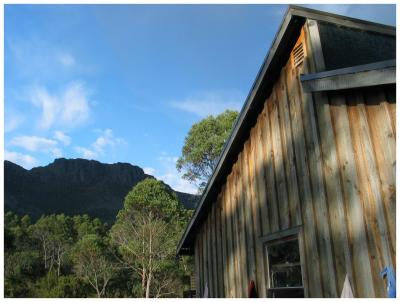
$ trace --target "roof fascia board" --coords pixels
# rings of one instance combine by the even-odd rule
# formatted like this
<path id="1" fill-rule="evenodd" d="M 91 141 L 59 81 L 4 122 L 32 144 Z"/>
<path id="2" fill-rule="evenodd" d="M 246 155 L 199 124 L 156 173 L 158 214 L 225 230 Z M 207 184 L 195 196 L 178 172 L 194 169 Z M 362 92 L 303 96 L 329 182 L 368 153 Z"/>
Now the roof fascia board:
<path id="1" fill-rule="evenodd" d="M 396 66 L 387 67 L 376 69 L 364 70 L 355 72 L 343 73 L 339 73 L 328 76 L 318 77 L 318 74 L 312 74 L 313 78 L 306 80 L 304 78 L 300 77 L 304 91 L 309 92 L 328 91 L 376 86 L 396 83 Z"/>
<path id="2" fill-rule="evenodd" d="M 387 60 L 371 63 L 343 68 L 331 70 L 310 74 L 302 74 L 300 77 L 302 81 L 314 80 L 315 79 L 320 79 L 334 76 L 361 72 L 388 68 L 396 66 L 396 59 Z"/>

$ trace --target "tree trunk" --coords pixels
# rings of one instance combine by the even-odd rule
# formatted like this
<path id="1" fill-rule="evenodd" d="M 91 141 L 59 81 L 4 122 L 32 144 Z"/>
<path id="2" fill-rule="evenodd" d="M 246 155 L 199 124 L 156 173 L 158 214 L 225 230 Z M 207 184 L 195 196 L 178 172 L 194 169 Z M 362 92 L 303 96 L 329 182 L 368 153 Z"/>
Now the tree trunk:
<path id="1" fill-rule="evenodd" d="M 47 268 L 47 253 L 46 244 L 44 240 L 43 243 L 44 257 L 45 271 Z"/>
<path id="2" fill-rule="evenodd" d="M 48 271 L 49 273 L 52 269 L 54 264 L 54 251 L 52 251 L 50 259 L 50 263 Z"/>
<path id="3" fill-rule="evenodd" d="M 147 280 L 146 293 L 146 298 L 149 298 L 150 296 L 150 287 L 152 276 L 152 274 L 150 270 L 149 275 Z"/>
<path id="4" fill-rule="evenodd" d="M 146 291 L 146 298 L 149 298 L 150 296 L 150 287 L 152 276 L 152 233 L 150 230 L 149 247 L 149 266 L 147 282 Z"/>
<path id="5" fill-rule="evenodd" d="M 58 247 L 57 252 L 57 263 L 58 267 L 57 268 L 57 275 L 59 278 L 60 274 L 61 260 L 60 251 L 60 247 Z"/>
<path id="6" fill-rule="evenodd" d="M 142 293 L 143 297 L 145 297 L 146 287 L 146 271 L 144 267 L 142 270 Z"/>

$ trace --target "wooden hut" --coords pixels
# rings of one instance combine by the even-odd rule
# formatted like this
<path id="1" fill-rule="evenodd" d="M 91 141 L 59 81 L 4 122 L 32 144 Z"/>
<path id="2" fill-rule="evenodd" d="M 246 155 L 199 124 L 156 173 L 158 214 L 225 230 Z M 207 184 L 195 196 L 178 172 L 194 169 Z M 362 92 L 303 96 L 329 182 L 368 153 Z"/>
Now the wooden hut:
<path id="1" fill-rule="evenodd" d="M 193 216 L 178 246 L 178 253 L 194 255 L 197 280 L 197 297 L 248 297 L 249 286 L 253 281 L 258 297 L 340 297 L 347 276 L 354 297 L 386 297 L 387 282 L 379 273 L 386 267 L 396 270 L 395 247 L 395 170 L 396 164 L 395 27 L 383 25 L 290 5 L 252 88 Z"/>

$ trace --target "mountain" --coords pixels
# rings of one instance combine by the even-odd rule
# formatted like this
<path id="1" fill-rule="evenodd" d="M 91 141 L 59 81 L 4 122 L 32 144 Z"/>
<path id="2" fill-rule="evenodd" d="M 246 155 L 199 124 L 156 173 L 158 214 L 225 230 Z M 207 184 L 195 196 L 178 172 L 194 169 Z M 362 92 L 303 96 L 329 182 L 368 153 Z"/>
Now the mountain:
<path id="1" fill-rule="evenodd" d="M 28 214 L 35 220 L 43 214 L 64 213 L 68 215 L 87 214 L 94 217 L 98 217 L 107 222 L 112 222 L 118 212 L 123 206 L 124 198 L 134 185 L 148 177 L 154 177 L 144 173 L 140 167 L 125 163 L 106 164 L 93 160 L 59 158 L 47 166 L 33 168 L 29 170 L 9 161 L 4 161 L 4 181 L 5 211 L 10 210 L 18 214 Z M 175 192 L 183 205 L 187 208 L 193 209 L 199 196 L 180 192 Z"/>

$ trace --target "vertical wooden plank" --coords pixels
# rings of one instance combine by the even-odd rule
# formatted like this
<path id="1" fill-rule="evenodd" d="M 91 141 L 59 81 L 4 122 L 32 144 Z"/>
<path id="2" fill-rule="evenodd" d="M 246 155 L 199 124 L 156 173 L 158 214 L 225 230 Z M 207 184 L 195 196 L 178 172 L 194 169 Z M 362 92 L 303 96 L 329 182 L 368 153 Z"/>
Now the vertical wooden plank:
<path id="1" fill-rule="evenodd" d="M 234 236 L 233 229 L 232 224 L 233 226 L 232 204 L 231 200 L 232 196 L 231 192 L 232 176 L 232 172 L 227 178 L 226 185 L 225 196 L 224 196 L 226 208 L 225 213 L 226 233 L 227 247 L 226 252 L 227 256 L 228 282 L 229 286 L 227 296 L 231 298 L 235 297 L 235 288 L 236 290 L 235 281 L 235 257 L 236 251 L 234 241 L 235 241 Z"/>
<path id="2" fill-rule="evenodd" d="M 242 269 L 244 268 L 243 259 L 244 259 L 243 255 L 244 251 L 243 246 L 243 231 L 241 228 L 241 222 L 239 212 L 240 210 L 238 205 L 239 203 L 238 199 L 239 191 L 237 179 L 237 171 L 236 173 L 237 165 L 237 161 L 232 168 L 232 181 L 230 189 L 231 195 L 231 211 L 233 219 L 233 227 L 235 256 L 234 265 L 235 263 L 234 270 L 235 293 L 235 297 L 242 297 L 243 292 L 242 282 L 243 284 L 243 278 L 245 278 L 246 271 Z"/>
<path id="3" fill-rule="evenodd" d="M 350 93 L 347 98 L 351 132 L 353 140 L 353 146 L 355 154 L 355 159 L 360 188 L 360 196 L 363 202 L 363 206 L 365 218 L 365 225 L 367 233 L 367 239 L 374 289 L 377 297 L 385 297 L 385 287 L 384 282 L 380 276 L 380 272 L 384 266 L 392 265 L 386 222 L 384 215 L 383 202 L 380 190 L 379 179 L 375 162 L 376 162 L 369 133 L 369 128 L 363 98 L 359 93 Z"/>
<path id="4" fill-rule="evenodd" d="M 310 178 L 304 133 L 304 128 L 301 113 L 301 105 L 302 99 L 298 89 L 299 82 L 297 73 L 295 69 L 289 67 L 286 77 L 287 92 L 290 114 L 292 125 L 293 138 L 296 167 L 299 191 L 299 197 L 301 201 L 301 209 L 303 225 L 304 244 L 303 248 L 307 261 L 307 276 L 306 278 L 308 282 L 306 291 L 306 295 L 310 297 L 323 297 L 321 280 L 318 247 L 315 229 L 315 225 Z"/>
<path id="5" fill-rule="evenodd" d="M 212 247 L 212 227 L 211 222 L 212 224 L 211 217 L 211 211 L 207 216 L 207 255 L 208 271 L 207 269 L 208 275 L 208 281 L 209 297 L 215 297 L 214 279 L 213 270 Z"/>
<path id="6" fill-rule="evenodd" d="M 383 193 L 383 202 L 388 226 L 392 258 L 395 259 L 396 227 L 396 182 L 396 141 L 387 112 L 383 104 L 385 100 L 385 96 L 380 89 L 371 88 L 365 91 L 364 96 L 366 102 L 366 106 L 371 136 L 377 162 L 377 166 L 381 183 L 381 189 Z"/>
<path id="7" fill-rule="evenodd" d="M 282 146 L 284 163 L 287 182 L 287 188 L 289 204 L 289 211 L 291 219 L 291 226 L 296 226 L 301 224 L 301 217 L 298 192 L 297 175 L 294 156 L 292 132 L 288 101 L 285 75 L 287 71 L 286 67 L 281 70 L 280 78 L 277 89 L 278 108 L 280 119 L 280 128 L 282 139 Z"/>
<path id="8" fill-rule="evenodd" d="M 276 195 L 275 180 L 274 168 L 273 153 L 273 146 L 271 136 L 270 123 L 270 119 L 268 107 L 268 103 L 271 101 L 268 99 L 265 104 L 264 111 L 265 115 L 265 119 L 263 119 L 262 127 L 263 141 L 262 139 L 265 158 L 264 165 L 266 173 L 266 179 L 267 201 L 268 210 L 270 215 L 270 228 L 271 232 L 275 232 L 279 230 L 279 219 L 278 204 Z"/>
<path id="9" fill-rule="evenodd" d="M 270 232 L 270 221 L 267 203 L 268 202 L 267 198 L 266 189 L 266 175 L 264 167 L 264 163 L 265 155 L 263 145 L 263 135 L 262 128 L 265 122 L 265 107 L 259 117 L 258 121 L 256 125 L 257 129 L 256 140 L 256 154 L 255 165 L 257 185 L 258 197 L 258 201 L 261 213 L 261 234 L 265 235 Z"/>
<path id="10" fill-rule="evenodd" d="M 266 297 L 266 281 L 264 263 L 263 245 L 259 238 L 263 235 L 262 230 L 261 214 L 262 212 L 261 208 L 263 203 L 265 203 L 265 191 L 261 197 L 259 193 L 260 191 L 259 178 L 260 172 L 258 171 L 259 167 L 257 162 L 257 158 L 259 131 L 259 123 L 260 119 L 258 117 L 258 122 L 252 130 L 250 135 L 250 139 L 252 143 L 252 146 L 248 161 L 248 168 L 250 172 L 251 178 L 252 206 L 254 237 L 255 247 L 256 281 L 257 289 L 259 297 Z"/>
<path id="11" fill-rule="evenodd" d="M 213 265 L 214 263 L 213 269 L 215 292 L 215 297 L 218 298 L 220 297 L 219 292 L 219 284 L 220 276 L 218 268 L 218 264 L 219 260 L 218 255 L 218 244 L 217 229 L 218 225 L 217 214 L 217 207 L 218 197 L 217 195 L 217 199 L 214 203 L 212 207 L 212 217 L 211 215 L 213 227 L 212 229 L 213 231 Z"/>
<path id="12" fill-rule="evenodd" d="M 234 168 L 237 173 L 235 175 L 236 183 L 235 187 L 236 191 L 236 214 L 238 218 L 238 226 L 239 244 L 241 271 L 240 282 L 238 286 L 241 290 L 241 294 L 240 297 L 245 298 L 247 294 L 247 285 L 249 280 L 248 257 L 246 230 L 246 220 L 244 206 L 245 208 L 245 194 L 244 189 L 242 185 L 243 172 L 241 168 L 243 159 L 243 150 L 239 155 L 236 163 Z"/>
<path id="13" fill-rule="evenodd" d="M 204 294 L 206 286 L 207 286 L 209 290 L 208 279 L 208 267 L 207 248 L 207 244 L 208 246 L 207 239 L 207 221 L 206 219 L 203 223 L 201 235 L 202 235 L 202 244 L 203 254 L 202 252 L 203 260 L 203 281 L 202 296 L 203 298 Z"/>
<path id="14" fill-rule="evenodd" d="M 384 91 L 386 98 L 385 106 L 387 110 L 390 117 L 392 128 L 393 134 L 394 132 L 394 137 L 396 137 L 396 85 L 392 85 L 388 87 L 385 87 Z"/>
<path id="15" fill-rule="evenodd" d="M 332 121 L 333 121 L 337 147 L 337 152 L 340 165 L 340 174 L 342 182 L 342 187 L 346 204 L 347 215 L 348 217 L 350 242 L 352 243 L 351 248 L 354 271 L 354 276 L 358 276 L 354 280 L 354 291 L 355 297 L 374 297 L 375 295 L 369 262 L 368 248 L 364 225 L 363 209 L 359 194 L 359 188 L 355 164 L 354 153 L 352 147 L 353 142 L 350 131 L 349 120 L 347 112 L 347 106 L 344 98 L 338 93 L 332 93 L 330 96 Z"/>
<path id="16" fill-rule="evenodd" d="M 226 197 L 227 185 L 224 185 L 222 189 L 221 208 L 221 228 L 222 258 L 223 280 L 224 286 L 223 297 L 226 298 L 230 297 L 229 294 L 230 285 L 229 280 L 229 270 L 228 241 L 227 230 L 227 225 L 226 221 L 227 213 L 226 211 L 227 203 Z"/>
<path id="17" fill-rule="evenodd" d="M 337 295 L 341 292 L 344 282 L 347 273 L 351 284 L 353 284 L 353 279 L 352 264 L 348 240 L 346 223 L 343 197 L 340 183 L 338 161 L 336 151 L 335 140 L 330 113 L 329 102 L 326 93 L 320 93 L 318 92 L 313 94 L 318 127 L 321 139 L 320 143 L 322 159 L 322 164 L 328 209 L 330 220 L 330 227 L 335 265 L 336 273 L 336 280 Z M 316 22 L 307 22 L 308 26 L 304 27 L 305 31 L 306 57 L 307 64 L 310 72 L 317 72 L 325 70 L 325 65 L 323 56 L 321 51 L 321 44 Z M 315 52 L 320 53 L 314 56 Z"/>
<path id="18" fill-rule="evenodd" d="M 315 219 L 317 234 L 317 240 L 319 249 L 321 269 L 325 274 L 321 274 L 323 289 L 323 297 L 337 297 L 338 293 L 336 285 L 336 273 L 334 267 L 331 242 L 331 236 L 329 226 L 329 218 L 326 201 L 325 188 L 322 166 L 319 135 L 316 123 L 315 116 L 314 102 L 311 94 L 303 92 L 299 83 L 301 99 L 304 130 L 307 151 L 312 193 Z M 299 74 L 310 73 L 307 59 L 297 69 L 297 78 L 299 78 Z M 304 43 L 304 34 L 303 30 L 299 39 Z"/>
<path id="19" fill-rule="evenodd" d="M 298 184 L 294 150 L 294 140 L 292 126 L 292 122 L 290 116 L 290 112 L 286 79 L 286 75 L 290 66 L 290 61 L 281 71 L 279 86 L 278 89 L 280 89 L 279 97 L 280 101 L 278 105 L 280 115 L 282 139 L 283 153 L 285 165 L 285 170 L 286 174 L 290 213 L 292 226 L 302 225 L 301 207 L 300 205 Z M 307 263 L 307 259 L 305 251 L 304 236 L 304 232 L 302 229 L 298 236 L 299 243 L 300 259 L 302 270 L 302 280 L 306 297 L 308 297 L 308 284 Z"/>
<path id="20" fill-rule="evenodd" d="M 217 263 L 217 259 L 215 235 L 215 203 L 213 203 L 211 207 L 211 209 L 208 216 L 209 217 L 210 237 L 210 249 L 211 253 L 210 256 L 211 270 L 212 268 L 211 274 L 212 278 L 210 281 L 212 284 L 212 297 L 214 298 L 218 298 L 218 283 L 217 278 L 218 280 Z"/>
<path id="21" fill-rule="evenodd" d="M 249 139 L 245 144 L 242 152 L 241 159 L 241 165 L 240 169 L 241 173 L 241 177 L 240 178 L 244 194 L 244 198 L 242 203 L 242 207 L 244 216 L 244 224 L 246 236 L 246 242 L 247 252 L 246 259 L 248 271 L 248 279 L 247 284 L 252 280 L 256 280 L 255 253 L 255 247 L 253 235 L 254 235 L 253 223 L 252 210 L 252 198 L 251 193 L 252 189 L 251 182 L 251 176 L 248 169 L 248 157 L 250 150 L 250 146 L 251 140 Z"/>
<path id="22" fill-rule="evenodd" d="M 199 240 L 199 236 L 197 236 L 195 241 L 194 248 L 195 269 L 196 277 L 196 297 L 200 297 L 199 295 L 201 286 L 200 283 L 200 255 Z"/>
<path id="23" fill-rule="evenodd" d="M 223 266 L 222 251 L 222 247 L 221 224 L 221 214 L 222 194 L 220 193 L 217 200 L 216 207 L 216 244 L 217 258 L 217 262 L 218 280 L 217 278 L 218 286 L 218 297 L 224 297 L 224 277 Z"/>
<path id="24" fill-rule="evenodd" d="M 271 100 L 269 103 L 269 112 L 271 120 L 270 127 L 271 133 L 271 137 L 273 152 L 274 169 L 276 182 L 275 184 L 277 193 L 278 206 L 280 226 L 280 229 L 287 229 L 289 226 L 289 213 L 288 198 L 286 190 L 286 186 L 284 165 L 283 161 L 280 128 L 279 118 L 278 111 L 278 104 L 279 100 L 277 99 L 276 90 L 276 85 L 275 85 L 271 94 Z"/>
<path id="25" fill-rule="evenodd" d="M 307 49 L 312 59 L 310 61 L 311 65 L 310 68 L 315 72 L 320 72 L 326 70 L 325 62 L 323 54 L 321 42 L 319 34 L 318 23 L 316 20 L 307 19 L 307 23 L 305 29 L 307 32 L 309 44 L 312 47 L 308 47 Z"/>
<path id="26" fill-rule="evenodd" d="M 198 238 L 199 238 L 199 250 L 200 250 L 199 254 L 200 258 L 199 257 L 200 263 L 200 267 L 199 271 L 200 279 L 200 288 L 199 297 L 202 297 L 204 289 L 204 272 L 205 268 L 204 259 L 204 251 L 203 244 L 204 246 L 203 236 L 204 230 L 203 225 L 201 228 L 200 226 Z"/>

